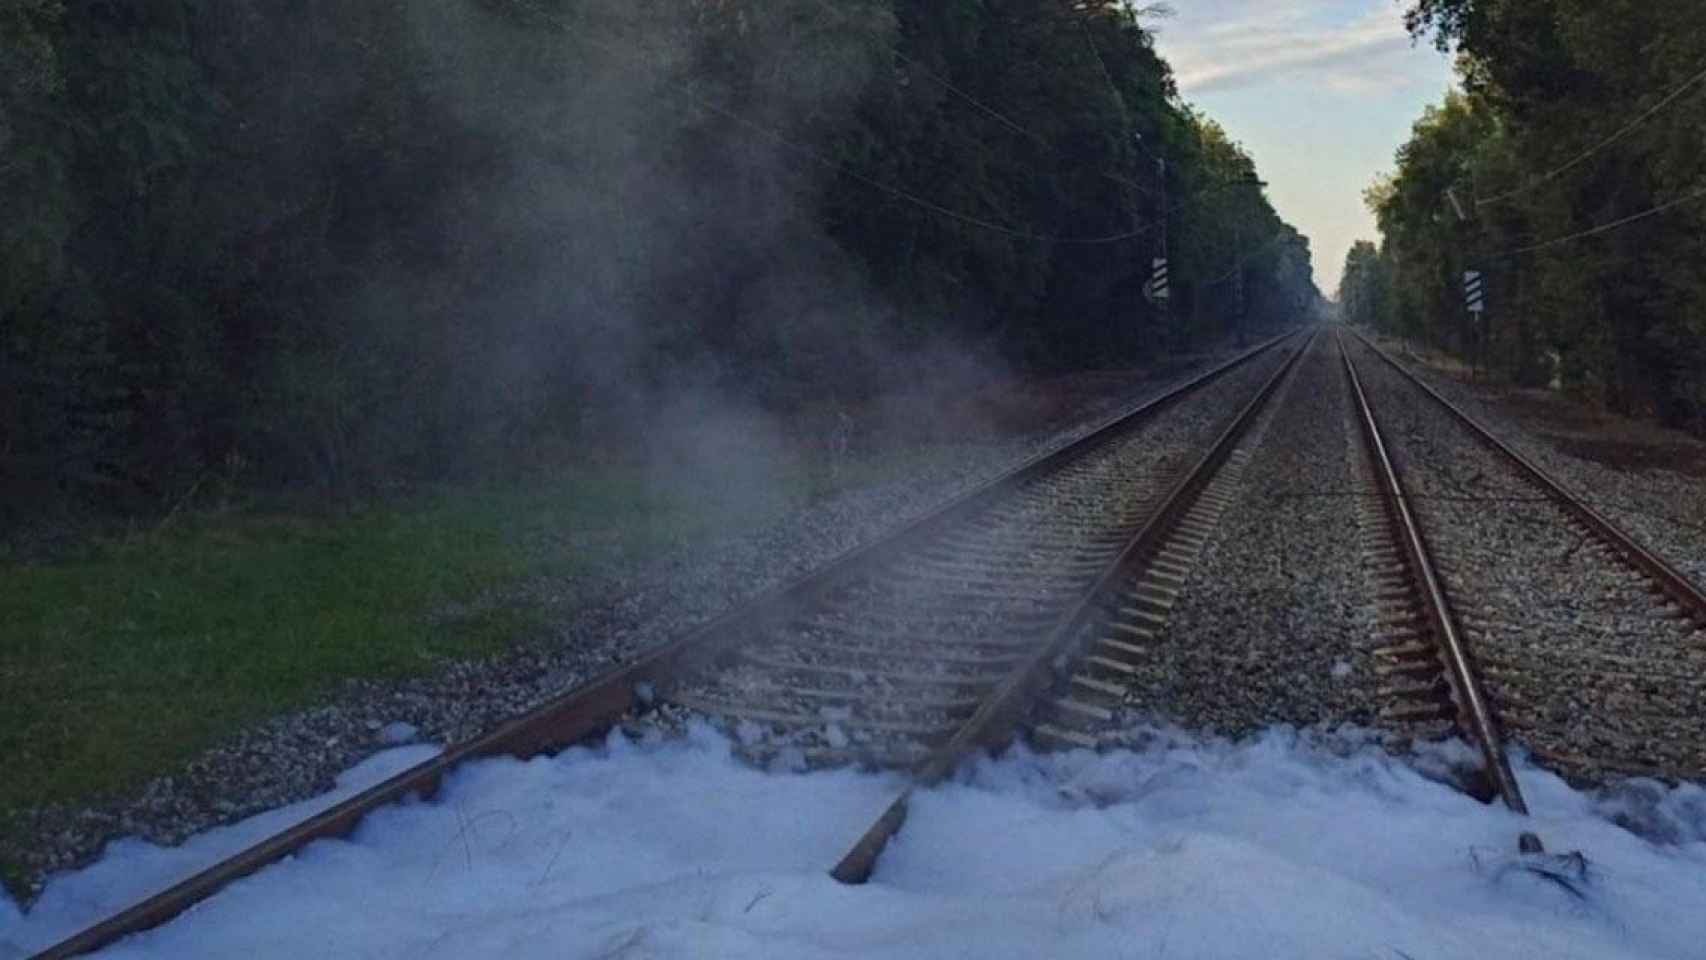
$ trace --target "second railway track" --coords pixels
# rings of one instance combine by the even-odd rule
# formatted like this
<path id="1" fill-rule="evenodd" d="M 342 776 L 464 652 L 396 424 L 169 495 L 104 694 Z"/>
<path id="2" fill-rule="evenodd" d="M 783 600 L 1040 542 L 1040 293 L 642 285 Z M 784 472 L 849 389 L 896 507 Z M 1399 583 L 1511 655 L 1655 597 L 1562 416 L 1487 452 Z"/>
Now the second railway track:
<path id="1" fill-rule="evenodd" d="M 1437 558 L 1440 579 L 1502 725 L 1552 769 L 1588 782 L 1618 775 L 1662 775 L 1695 778 L 1706 775 L 1706 604 L 1695 585 L 1531 465 L 1363 341 L 1347 342 L 1410 490 L 1416 513 Z M 1413 668 L 1393 720 L 1429 727 L 1445 716 L 1428 712 L 1427 675 Z M 1394 652 L 1394 676 L 1405 675 L 1401 655 Z"/>

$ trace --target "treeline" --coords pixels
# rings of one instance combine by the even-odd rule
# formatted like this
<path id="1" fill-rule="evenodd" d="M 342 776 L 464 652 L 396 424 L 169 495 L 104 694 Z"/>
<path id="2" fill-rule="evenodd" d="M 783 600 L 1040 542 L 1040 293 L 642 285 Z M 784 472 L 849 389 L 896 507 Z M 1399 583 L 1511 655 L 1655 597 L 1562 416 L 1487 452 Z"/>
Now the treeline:
<path id="1" fill-rule="evenodd" d="M 968 353 L 1032 371 L 1125 363 L 1208 336 L 1288 322 L 1315 297 L 1306 244 L 1261 197 L 1250 158 L 1217 127 L 1182 104 L 1138 14 L 1111 0 L 372 0 L 270 4 L 246 0 L 0 0 L 0 527 L 66 507 L 146 514 L 179 502 L 204 480 L 349 492 L 386 482 L 481 476 L 616 433 L 660 405 L 729 400 L 781 412 L 817 410 L 932 375 L 944 359 Z M 1173 265 L 1169 312 L 1143 289 L 1164 230 Z"/>
<path id="2" fill-rule="evenodd" d="M 1706 433 L 1706 109 L 1706 4 L 1599 0 L 1417 0 L 1407 15 L 1412 32 L 1458 52 L 1463 91 L 1428 109 L 1397 156 L 1397 172 L 1365 195 L 1381 227 L 1382 245 L 1360 243 L 1349 253 L 1339 299 L 1349 318 L 1427 341 L 1522 385 L 1554 384 L 1621 412 L 1655 417 L 1668 424 Z M 1487 300 L 1483 321 L 1465 311 L 1463 271 L 1481 271 Z"/>

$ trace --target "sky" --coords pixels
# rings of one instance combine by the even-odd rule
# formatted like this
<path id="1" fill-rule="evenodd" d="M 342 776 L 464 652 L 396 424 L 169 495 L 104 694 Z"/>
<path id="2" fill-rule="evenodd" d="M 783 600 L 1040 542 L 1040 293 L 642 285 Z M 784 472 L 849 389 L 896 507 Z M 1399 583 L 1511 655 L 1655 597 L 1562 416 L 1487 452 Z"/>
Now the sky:
<path id="1" fill-rule="evenodd" d="M 1145 22 L 1156 34 L 1156 46 L 1173 67 L 1182 97 L 1215 120 L 1252 155 L 1278 213 L 1311 238 L 1316 279 L 1324 294 L 1334 295 L 1347 251 L 1356 239 L 1379 239 L 1373 218 L 1363 206 L 1362 193 L 1378 174 L 1392 170 L 1394 153 L 1426 105 L 1438 102 L 1453 82 L 1449 59 L 1426 42 L 1413 45 L 1402 24 L 1403 5 L 1397 0 L 1172 0 L 1173 16 Z"/>

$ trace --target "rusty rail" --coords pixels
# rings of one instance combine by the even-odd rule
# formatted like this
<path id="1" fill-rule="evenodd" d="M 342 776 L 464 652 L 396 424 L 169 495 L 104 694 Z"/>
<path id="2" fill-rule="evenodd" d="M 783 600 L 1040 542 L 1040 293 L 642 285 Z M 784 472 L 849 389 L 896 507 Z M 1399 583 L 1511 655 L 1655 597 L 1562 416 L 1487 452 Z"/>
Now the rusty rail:
<path id="1" fill-rule="evenodd" d="M 1487 777 L 1507 808 L 1524 815 L 1529 812 L 1508 760 L 1499 726 L 1489 701 L 1479 684 L 1467 644 L 1436 570 L 1425 538 L 1411 510 L 1403 481 L 1389 455 L 1377 421 L 1342 337 L 1338 338 L 1342 361 L 1355 400 L 1362 433 L 1380 485 L 1389 520 L 1398 531 L 1412 577 L 1416 581 L 1458 711 L 1458 724 L 1472 735 L 1481 751 Z"/>
<path id="2" fill-rule="evenodd" d="M 911 782 L 831 870 L 831 876 L 841 883 L 858 884 L 867 881 L 887 844 L 905 823 L 909 801 L 916 789 L 937 784 L 953 773 L 964 759 L 979 749 L 997 749 L 1009 741 L 1038 692 L 1048 686 L 1054 677 L 1054 663 L 1063 656 L 1071 656 L 1084 626 L 1096 615 L 1102 597 L 1161 546 L 1169 532 L 1234 449 L 1265 404 L 1313 342 L 1313 333 L 1248 401 L 1193 468 L 1174 484 L 1160 505 L 1078 602 L 1059 619 L 1041 646 L 1001 683 L 948 742 L 935 750 L 915 768 Z"/>
<path id="3" fill-rule="evenodd" d="M 525 758 L 559 750 L 605 731 L 638 703 L 636 688 L 646 683 L 658 688 L 686 664 L 716 655 L 763 625 L 778 623 L 846 579 L 875 567 L 906 546 L 964 520 L 1035 477 L 1044 475 L 1117 439 L 1178 400 L 1296 335 L 1292 332 L 1272 338 L 1176 386 L 1132 410 L 1106 417 L 1079 439 L 1039 455 L 877 541 L 855 548 L 816 570 L 764 592 L 679 639 L 545 703 L 483 735 L 448 747 L 444 752 L 300 822 L 40 952 L 34 960 L 59 960 L 95 951 L 123 937 L 157 927 L 239 879 L 290 855 L 316 840 L 347 835 L 369 812 L 411 796 L 429 797 L 436 793 L 446 773 L 468 760 L 503 755 Z"/>
<path id="4" fill-rule="evenodd" d="M 1698 623 L 1706 626 L 1706 591 L 1548 475 L 1466 412 L 1361 334 L 1352 332 L 1366 347 L 1449 412 L 1480 441 L 1506 458 L 1561 507 L 1584 524 L 1624 558 L 1626 562 L 1649 578 Z"/>

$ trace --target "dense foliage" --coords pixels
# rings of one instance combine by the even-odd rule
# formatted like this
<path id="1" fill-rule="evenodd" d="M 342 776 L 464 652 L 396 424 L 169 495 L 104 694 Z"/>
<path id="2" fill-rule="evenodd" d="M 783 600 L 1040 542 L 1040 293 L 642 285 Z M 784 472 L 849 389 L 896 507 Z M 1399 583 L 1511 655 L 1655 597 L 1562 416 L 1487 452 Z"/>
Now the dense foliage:
<path id="1" fill-rule="evenodd" d="M 1367 193 L 1384 238 L 1378 253 L 1366 243 L 1350 251 L 1340 298 L 1349 316 L 1425 339 L 1526 385 L 1554 383 L 1623 412 L 1652 415 L 1669 424 L 1706 431 L 1706 109 L 1706 3 L 1648 3 L 1637 0 L 1416 0 L 1408 15 L 1417 36 L 1432 33 L 1442 49 L 1457 48 L 1464 89 L 1427 111 L 1398 155 L 1396 174 Z M 1464 269 L 1483 270 L 1489 297 L 1485 323 L 1470 321 L 1460 290 Z"/>
<path id="2" fill-rule="evenodd" d="M 967 351 L 1027 370 L 1116 364 L 1235 328 L 1288 322 L 1314 295 L 1306 246 L 1250 184 L 1254 166 L 1233 141 L 1182 103 L 1136 12 L 1110 0 L 310 0 L 285 6 L 242 0 L 0 0 L 0 477 L 1 527 L 60 503 L 139 512 L 165 510 L 205 480 L 335 490 L 493 471 L 596 437 L 662 403 L 704 394 L 789 412 L 854 401 Z M 1164 226 L 1174 266 L 1171 323 L 1142 293 Z"/>

